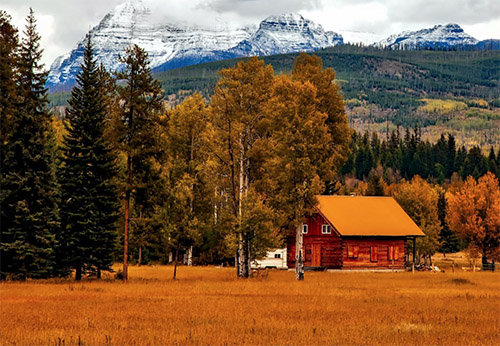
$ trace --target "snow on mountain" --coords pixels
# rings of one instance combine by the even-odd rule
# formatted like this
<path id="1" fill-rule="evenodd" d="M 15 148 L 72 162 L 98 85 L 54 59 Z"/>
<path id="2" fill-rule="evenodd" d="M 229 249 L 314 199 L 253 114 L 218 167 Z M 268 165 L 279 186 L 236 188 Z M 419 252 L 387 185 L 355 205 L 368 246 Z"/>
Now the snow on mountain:
<path id="1" fill-rule="evenodd" d="M 457 46 L 462 46 L 475 45 L 479 42 L 476 39 L 464 32 L 462 28 L 457 24 L 449 24 L 445 25 L 437 25 L 432 28 L 424 29 L 416 31 L 405 31 L 396 35 L 392 35 L 374 45 L 384 47 L 408 49 L 427 48 L 433 48 L 442 49 Z"/>
<path id="2" fill-rule="evenodd" d="M 156 67 L 179 58 L 196 63 L 210 60 L 210 52 L 229 49 L 250 36 L 257 29 L 250 27 L 233 29 L 229 26 L 219 25 L 212 27 L 200 27 L 184 25 L 154 24 L 150 11 L 141 1 L 133 1 L 118 6 L 104 17 L 100 23 L 90 31 L 97 60 L 109 70 L 114 71 L 121 67 L 118 56 L 124 53 L 125 48 L 132 44 L 136 44 L 148 51 L 151 67 Z M 86 39 L 84 38 L 78 43 L 76 48 L 68 54 L 57 58 L 51 66 L 48 81 L 49 85 L 72 83 L 83 59 L 83 50 Z"/>
<path id="3" fill-rule="evenodd" d="M 325 32 L 321 25 L 315 23 L 305 18 L 299 14 L 291 13 L 280 16 L 270 16 L 261 22 L 258 30 L 249 38 L 241 42 L 234 48 L 230 51 L 240 56 L 249 56 L 254 55 L 261 56 L 304 51 L 308 52 L 336 45 L 343 44 L 343 38 L 338 34 L 330 31 Z"/>
<path id="4" fill-rule="evenodd" d="M 330 46 L 342 44 L 342 36 L 332 32 L 325 32 L 321 26 L 296 14 L 268 17 L 258 27 L 232 28 L 229 24 L 219 23 L 211 27 L 182 24 L 154 24 L 150 10 L 140 1 L 134 0 L 118 6 L 104 17 L 100 23 L 90 31 L 97 60 L 111 72 L 122 68 L 118 58 L 130 44 L 136 44 L 145 49 L 149 55 L 151 69 L 159 71 L 205 62 L 252 55 L 267 55 L 303 51 L 311 51 Z M 72 84 L 83 60 L 83 52 L 86 39 L 84 37 L 73 51 L 56 59 L 51 67 L 48 80 L 49 87 L 54 91 L 60 86 Z"/>

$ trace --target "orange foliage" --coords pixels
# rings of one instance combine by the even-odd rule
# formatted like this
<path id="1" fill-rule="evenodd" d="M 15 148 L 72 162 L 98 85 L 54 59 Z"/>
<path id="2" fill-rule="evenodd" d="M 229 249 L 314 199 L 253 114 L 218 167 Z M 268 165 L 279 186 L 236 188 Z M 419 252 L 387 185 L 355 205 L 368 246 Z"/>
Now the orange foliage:
<path id="1" fill-rule="evenodd" d="M 447 221 L 451 229 L 455 231 L 462 239 L 468 243 L 471 251 L 473 252 L 474 248 L 481 252 L 485 257 L 492 257 L 498 260 L 499 254 L 500 232 L 500 191 L 498 181 L 492 173 L 488 173 L 476 182 L 475 179 L 469 176 L 461 189 L 447 195 L 448 203 Z"/>

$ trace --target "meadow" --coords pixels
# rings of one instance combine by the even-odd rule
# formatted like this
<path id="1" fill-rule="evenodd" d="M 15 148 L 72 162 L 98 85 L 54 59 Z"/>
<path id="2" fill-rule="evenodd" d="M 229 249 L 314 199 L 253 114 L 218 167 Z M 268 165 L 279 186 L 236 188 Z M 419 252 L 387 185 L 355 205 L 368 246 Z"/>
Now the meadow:
<path id="1" fill-rule="evenodd" d="M 199 267 L 180 267 L 177 280 L 172 280 L 173 267 L 169 266 L 144 266 L 129 268 L 130 280 L 126 285 L 110 276 L 102 280 L 86 280 L 79 282 L 68 280 L 56 280 L 1 283 L 0 345 L 491 345 L 500 345 L 500 273 L 449 271 L 445 273 L 412 272 L 306 272 L 305 281 L 297 282 L 292 271 L 272 270 L 249 280 L 236 279 L 234 268 Z"/>

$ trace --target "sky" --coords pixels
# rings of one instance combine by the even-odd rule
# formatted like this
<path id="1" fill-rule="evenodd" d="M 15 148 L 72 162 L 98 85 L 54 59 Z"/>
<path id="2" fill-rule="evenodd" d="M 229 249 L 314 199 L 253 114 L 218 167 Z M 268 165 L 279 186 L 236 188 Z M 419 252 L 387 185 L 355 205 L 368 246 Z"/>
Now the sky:
<path id="1" fill-rule="evenodd" d="M 500 39 L 500 1 L 496 0 L 127 0 L 131 1 L 141 1 L 149 7 L 160 22 L 171 23 L 179 22 L 208 25 L 217 21 L 230 22 L 236 25 L 256 25 L 267 16 L 293 12 L 298 12 L 306 18 L 322 25 L 325 29 L 341 33 L 346 31 L 367 32 L 380 39 L 405 30 L 418 30 L 439 24 L 456 23 L 462 26 L 465 32 L 480 40 L 491 38 Z M 3 0 L 0 8 L 12 16 L 12 23 L 22 31 L 30 6 L 34 10 L 38 23 L 38 29 L 42 37 L 41 45 L 44 50 L 43 60 L 47 69 L 56 57 L 68 52 L 75 47 L 77 42 L 111 10 L 124 0 Z"/>

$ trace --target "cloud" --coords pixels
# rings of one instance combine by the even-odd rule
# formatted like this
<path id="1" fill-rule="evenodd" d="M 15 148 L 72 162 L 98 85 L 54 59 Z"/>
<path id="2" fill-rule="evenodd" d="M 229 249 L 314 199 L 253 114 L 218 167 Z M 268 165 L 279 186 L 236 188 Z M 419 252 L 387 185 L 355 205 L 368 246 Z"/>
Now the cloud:
<path id="1" fill-rule="evenodd" d="M 492 38 L 499 38 L 500 18 L 500 2 L 496 0 L 182 0 L 142 0 L 152 11 L 154 20 L 159 23 L 184 23 L 196 25 L 220 25 L 227 22 L 240 26 L 252 24 L 258 25 L 260 21 L 270 15 L 292 12 L 298 12 L 322 25 L 325 29 L 334 31 L 347 30 L 370 32 L 385 36 L 407 30 L 416 30 L 436 25 L 454 22 L 463 26 L 464 30 L 479 39 Z M 42 45 L 45 50 L 43 61 L 48 65 L 59 55 L 69 52 L 89 29 L 97 25 L 104 16 L 116 6 L 127 0 L 2 0 L 2 9 L 6 10 L 13 18 L 13 24 L 22 29 L 31 4 L 38 19 L 38 28 L 42 37 Z"/>
<path id="2" fill-rule="evenodd" d="M 389 20 L 397 22 L 412 23 L 429 23 L 442 24 L 454 22 L 464 25 L 470 25 L 500 18 L 500 2 L 496 0 L 442 0 L 438 1 L 434 0 L 420 0 L 410 1 L 390 0 Z"/>
<path id="3" fill-rule="evenodd" d="M 218 13 L 230 13 L 235 14 L 241 17 L 250 17 L 263 19 L 270 15 L 278 15 L 291 12 L 297 12 L 305 10 L 315 9 L 321 7 L 321 0 L 236 0 L 210 0 L 201 5 Z"/>

